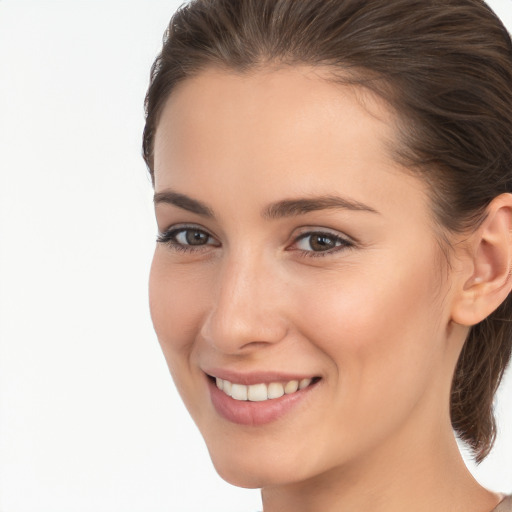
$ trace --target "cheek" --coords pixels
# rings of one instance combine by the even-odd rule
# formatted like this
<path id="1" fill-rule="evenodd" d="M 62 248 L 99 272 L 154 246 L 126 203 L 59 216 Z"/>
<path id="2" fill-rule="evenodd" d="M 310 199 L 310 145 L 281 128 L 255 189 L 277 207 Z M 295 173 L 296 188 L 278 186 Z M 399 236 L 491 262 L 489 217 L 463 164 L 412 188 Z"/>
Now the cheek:
<path id="1" fill-rule="evenodd" d="M 152 263 L 149 282 L 149 299 L 151 315 L 155 331 L 171 371 L 175 357 L 184 357 L 192 351 L 193 341 L 196 339 L 202 313 L 204 309 L 202 302 L 206 300 L 206 292 L 209 288 L 205 280 L 205 276 L 199 275 L 186 265 L 181 268 L 170 265 L 165 251 L 157 247 Z"/>
<path id="2" fill-rule="evenodd" d="M 201 394 L 199 389 L 202 379 L 197 378 L 197 369 L 194 364 L 194 350 L 196 346 L 195 342 L 201 326 L 202 314 L 205 309 L 202 302 L 208 297 L 206 291 L 211 288 L 205 284 L 205 276 L 200 276 L 190 268 L 180 268 L 169 263 L 169 258 L 161 248 L 157 248 L 152 263 L 149 282 L 149 298 L 151 315 L 155 331 L 170 372 L 176 387 L 191 415 L 198 420 L 207 408 L 196 399 Z"/>
<path id="3" fill-rule="evenodd" d="M 418 404 L 427 409 L 435 407 L 443 393 L 443 375 L 440 371 L 444 366 L 443 330 L 439 322 L 440 306 L 432 278 L 432 265 L 419 269 L 410 265 L 406 267 L 380 269 L 378 273 L 356 271 L 347 273 L 335 283 L 308 289 L 317 291 L 308 294 L 307 300 L 299 291 L 294 296 L 301 296 L 303 316 L 302 325 L 306 337 L 322 351 L 331 368 L 326 374 L 327 387 L 332 391 L 332 406 L 320 437 L 330 440 L 324 447 L 327 454 L 345 453 L 350 455 L 382 441 L 415 416 Z M 337 442 L 333 443 L 332 429 L 337 431 Z M 367 435 L 361 436 L 362 429 Z"/>
<path id="4" fill-rule="evenodd" d="M 348 386 L 358 388 L 357 396 L 364 392 L 370 398 L 380 386 L 386 385 L 390 391 L 402 385 L 419 384 L 434 365 L 435 358 L 442 355 L 442 331 L 440 322 L 441 308 L 438 298 L 439 284 L 433 277 L 435 271 L 430 258 L 423 262 L 402 262 L 398 265 L 385 265 L 385 255 L 381 255 L 379 264 L 368 265 L 368 270 L 363 270 L 359 267 L 347 270 L 336 279 L 326 280 L 323 286 L 307 286 L 307 290 L 317 290 L 308 293 L 307 298 L 298 309 L 309 313 L 303 318 L 307 335 L 337 365 L 337 374 L 342 382 L 338 389 L 348 393 Z M 303 293 L 297 292 L 294 296 L 305 297 Z"/>

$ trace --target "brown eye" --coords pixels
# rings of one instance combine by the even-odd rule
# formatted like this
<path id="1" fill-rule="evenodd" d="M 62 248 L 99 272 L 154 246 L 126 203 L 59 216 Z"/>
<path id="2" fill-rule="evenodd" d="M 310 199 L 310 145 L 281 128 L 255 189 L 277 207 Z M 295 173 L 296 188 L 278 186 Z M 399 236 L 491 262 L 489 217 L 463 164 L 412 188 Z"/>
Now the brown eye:
<path id="1" fill-rule="evenodd" d="M 335 252 L 340 249 L 352 247 L 353 243 L 346 239 L 332 233 L 320 232 L 315 232 L 311 233 L 306 233 L 300 236 L 294 244 L 294 248 L 306 253 L 324 253 Z"/>
<path id="2" fill-rule="evenodd" d="M 176 236 L 176 240 L 181 243 L 182 243 L 180 239 L 184 233 L 185 242 L 189 245 L 203 245 L 207 244 L 210 237 L 207 233 L 197 230 L 188 229 L 179 234 Z"/>
<path id="3" fill-rule="evenodd" d="M 157 241 L 160 243 L 166 244 L 171 248 L 175 250 L 194 250 L 196 247 L 198 250 L 202 247 L 212 246 L 217 247 L 220 245 L 216 239 L 207 232 L 201 229 L 192 227 L 182 227 L 180 228 L 171 229 L 159 235 Z"/>
<path id="4" fill-rule="evenodd" d="M 331 249 L 336 246 L 336 240 L 332 237 L 325 235 L 322 234 L 318 235 L 311 235 L 309 238 L 309 244 L 312 250 L 317 251 L 323 251 Z"/>

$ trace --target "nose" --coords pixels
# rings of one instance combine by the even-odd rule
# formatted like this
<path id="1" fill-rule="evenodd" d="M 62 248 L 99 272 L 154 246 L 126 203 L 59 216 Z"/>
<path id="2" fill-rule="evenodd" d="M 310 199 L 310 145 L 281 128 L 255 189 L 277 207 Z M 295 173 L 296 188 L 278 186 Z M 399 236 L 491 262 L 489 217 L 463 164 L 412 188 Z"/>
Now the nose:
<path id="1" fill-rule="evenodd" d="M 211 305 L 205 318 L 201 331 L 202 337 L 215 348 L 225 354 L 236 355 L 281 341 L 287 335 L 288 327 L 284 313 L 286 281 L 279 274 L 278 265 L 272 261 L 265 261 L 264 255 L 246 254 L 239 253 L 224 261 L 215 281 Z"/>

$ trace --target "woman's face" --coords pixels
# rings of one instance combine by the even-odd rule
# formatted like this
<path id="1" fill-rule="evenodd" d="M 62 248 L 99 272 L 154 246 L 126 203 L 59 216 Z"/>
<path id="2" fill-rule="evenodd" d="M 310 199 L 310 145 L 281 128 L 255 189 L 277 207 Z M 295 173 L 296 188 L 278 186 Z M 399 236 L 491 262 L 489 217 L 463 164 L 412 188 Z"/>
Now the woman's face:
<path id="1" fill-rule="evenodd" d="M 154 325 L 168 364 L 182 398 L 205 439 L 216 468 L 225 479 L 239 486 L 257 487 L 303 481 L 326 472 L 361 467 L 373 458 L 399 453 L 449 427 L 448 396 L 456 356 L 450 325 L 450 275 L 439 247 L 424 185 L 392 160 L 389 149 L 394 140 L 393 117 L 380 101 L 357 89 L 332 84 L 306 67 L 238 75 L 211 69 L 178 85 L 163 110 L 155 141 L 155 202 L 160 241 L 157 245 L 150 278 L 150 302 Z"/>

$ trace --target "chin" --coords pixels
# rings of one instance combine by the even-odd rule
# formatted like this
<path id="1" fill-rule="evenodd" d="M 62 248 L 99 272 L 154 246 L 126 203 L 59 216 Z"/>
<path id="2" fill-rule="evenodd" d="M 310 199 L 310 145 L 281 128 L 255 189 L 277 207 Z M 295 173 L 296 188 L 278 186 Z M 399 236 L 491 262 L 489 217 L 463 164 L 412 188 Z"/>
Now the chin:
<path id="1" fill-rule="evenodd" d="M 274 465 L 271 461 L 258 465 L 252 464 L 248 461 L 244 461 L 239 463 L 228 462 L 224 460 L 220 462 L 214 458 L 212 459 L 215 469 L 221 478 L 232 485 L 243 488 L 254 489 L 277 485 L 282 485 L 289 482 L 286 476 L 286 470 L 281 471 L 279 466 Z"/>
<path id="2" fill-rule="evenodd" d="M 260 474 L 255 474 L 250 471 L 238 470 L 235 468 L 226 468 L 222 466 L 217 466 L 214 461 L 214 467 L 221 478 L 231 485 L 242 488 L 253 489 L 259 489 L 268 486 L 271 481 L 268 477 L 268 475 Z"/>
<path id="3" fill-rule="evenodd" d="M 246 488 L 259 488 L 283 485 L 305 480 L 312 476 L 309 472 L 313 472 L 315 468 L 307 468 L 303 460 L 299 460 L 288 450 L 278 451 L 274 449 L 269 450 L 262 446 L 258 449 L 243 449 L 236 446 L 217 448 L 208 446 L 209 451 L 214 467 L 221 478 L 234 486 Z"/>
<path id="4" fill-rule="evenodd" d="M 272 481 L 274 477 L 271 463 L 266 463 L 266 461 L 259 456 L 257 461 L 251 454 L 251 450 L 246 450 L 240 449 L 236 446 L 224 448 L 212 448 L 207 444 L 212 462 L 216 470 L 220 477 L 229 483 L 236 486 L 246 488 L 260 488 Z"/>

